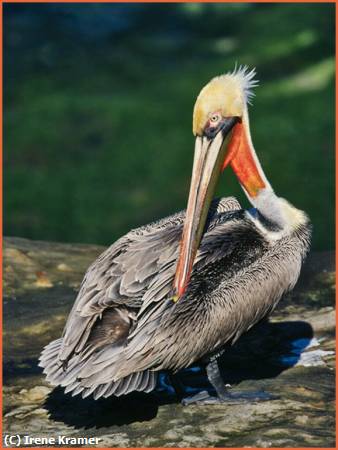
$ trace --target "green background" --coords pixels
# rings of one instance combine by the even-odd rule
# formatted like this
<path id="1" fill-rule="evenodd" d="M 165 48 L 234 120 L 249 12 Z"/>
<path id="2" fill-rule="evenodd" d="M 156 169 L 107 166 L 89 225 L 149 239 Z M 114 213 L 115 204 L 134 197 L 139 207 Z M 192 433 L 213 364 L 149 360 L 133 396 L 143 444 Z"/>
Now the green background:
<path id="1" fill-rule="evenodd" d="M 332 249 L 334 242 L 334 4 L 210 4 L 124 5 L 120 4 L 4 5 L 4 234 L 43 240 L 108 244 L 130 229 L 185 208 L 191 172 L 194 141 L 191 130 L 192 110 L 195 99 L 201 88 L 211 77 L 233 69 L 236 62 L 257 68 L 259 84 L 250 114 L 252 137 L 258 156 L 275 191 L 309 214 L 314 225 L 313 249 Z M 248 203 L 233 174 L 227 168 L 218 186 L 218 196 L 236 195 L 246 208 Z"/>

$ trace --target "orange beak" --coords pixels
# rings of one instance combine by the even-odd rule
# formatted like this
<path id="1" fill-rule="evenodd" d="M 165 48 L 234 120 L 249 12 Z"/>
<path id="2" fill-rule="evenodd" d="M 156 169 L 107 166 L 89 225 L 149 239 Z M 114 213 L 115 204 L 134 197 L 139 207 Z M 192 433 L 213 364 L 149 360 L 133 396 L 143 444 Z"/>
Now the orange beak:
<path id="1" fill-rule="evenodd" d="M 249 197 L 255 197 L 261 189 L 265 188 L 267 184 L 251 142 L 250 134 L 247 120 L 225 119 L 226 126 L 221 129 L 212 140 L 204 136 L 196 138 L 194 161 L 188 203 L 180 248 L 180 252 L 174 282 L 175 295 L 173 300 L 176 301 L 184 295 L 190 280 L 195 259 L 204 231 L 209 209 L 220 173 L 229 163 Z M 225 137 L 232 130 L 229 145 L 225 144 Z"/>

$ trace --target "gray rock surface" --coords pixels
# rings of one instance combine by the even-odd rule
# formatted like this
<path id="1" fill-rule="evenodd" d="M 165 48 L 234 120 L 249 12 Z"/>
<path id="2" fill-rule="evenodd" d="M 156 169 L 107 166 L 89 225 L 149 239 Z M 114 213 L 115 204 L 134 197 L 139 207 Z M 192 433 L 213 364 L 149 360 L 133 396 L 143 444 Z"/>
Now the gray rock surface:
<path id="1" fill-rule="evenodd" d="M 223 378 L 237 391 L 265 390 L 275 395 L 276 399 L 259 403 L 183 406 L 166 386 L 167 378 L 165 374 L 156 392 L 152 394 L 131 394 L 126 397 L 105 399 L 97 401 L 64 395 L 61 389 L 52 389 L 44 379 L 37 365 L 37 358 L 43 346 L 53 339 L 59 337 L 86 268 L 104 247 L 31 241 L 18 238 L 5 238 L 4 243 L 4 411 L 3 427 L 4 436 L 12 435 L 55 438 L 98 437 L 98 444 L 78 444 L 74 446 L 124 447 L 335 447 L 334 395 L 335 375 L 334 371 L 335 329 L 334 295 L 335 285 L 334 253 L 330 252 L 310 254 L 296 289 L 282 301 L 268 323 L 260 325 L 242 337 L 234 347 L 227 349 L 222 358 Z M 179 375 L 180 381 L 191 388 L 204 389 L 208 386 L 202 369 L 186 370 Z M 73 443 L 62 438 L 58 446 L 71 447 Z"/>

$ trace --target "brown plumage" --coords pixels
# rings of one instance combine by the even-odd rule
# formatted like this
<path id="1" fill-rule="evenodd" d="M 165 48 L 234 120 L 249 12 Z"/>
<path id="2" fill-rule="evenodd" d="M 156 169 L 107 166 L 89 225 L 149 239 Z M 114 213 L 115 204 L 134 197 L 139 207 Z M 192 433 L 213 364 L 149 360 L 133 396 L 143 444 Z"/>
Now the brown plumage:
<path id="1" fill-rule="evenodd" d="M 62 338 L 49 344 L 42 354 L 40 363 L 51 383 L 66 387 L 67 392 L 72 391 L 86 396 L 92 393 L 95 397 L 125 394 L 134 390 L 150 391 L 155 387 L 157 371 L 161 369 L 179 370 L 218 350 L 229 341 L 234 342 L 239 336 L 272 311 L 282 295 L 293 287 L 298 277 L 302 261 L 308 249 L 310 232 L 307 222 L 299 227 L 293 235 L 271 244 L 259 232 L 234 198 L 221 200 L 202 241 L 189 287 L 184 297 L 175 304 L 170 297 L 184 218 L 184 212 L 180 213 L 158 222 L 132 231 L 115 243 L 99 257 L 88 270 L 73 308 L 69 316 Z"/>

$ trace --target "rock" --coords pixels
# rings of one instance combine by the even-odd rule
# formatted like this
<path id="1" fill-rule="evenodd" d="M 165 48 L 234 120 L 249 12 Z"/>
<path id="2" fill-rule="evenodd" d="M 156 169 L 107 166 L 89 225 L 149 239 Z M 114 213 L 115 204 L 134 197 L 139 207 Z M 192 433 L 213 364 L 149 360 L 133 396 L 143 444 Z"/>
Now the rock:
<path id="1" fill-rule="evenodd" d="M 45 272 L 40 272 L 40 271 L 36 273 L 37 280 L 36 278 L 35 285 L 37 287 L 48 288 L 53 287 L 53 283 L 50 280 Z"/>
<path id="2" fill-rule="evenodd" d="M 59 265 L 58 263 L 57 269 L 64 272 L 71 272 L 72 270 L 72 268 L 68 265 L 64 263 L 60 263 Z"/>
<path id="3" fill-rule="evenodd" d="M 46 381 L 37 365 L 37 359 L 43 347 L 51 340 L 59 337 L 86 268 L 105 248 L 96 246 L 29 241 L 25 239 L 6 238 L 4 245 L 4 433 L 24 435 L 28 430 L 32 438 L 62 436 L 69 437 L 98 437 L 97 447 L 307 447 L 335 447 L 334 371 L 335 329 L 335 313 L 334 309 L 335 285 L 334 252 L 313 253 L 309 256 L 296 289 L 283 299 L 269 321 L 254 328 L 224 353 L 221 362 L 224 380 L 236 391 L 251 391 L 264 390 L 275 395 L 278 399 L 258 403 L 192 406 L 183 407 L 167 388 L 168 380 L 164 374 L 156 391 L 152 394 L 134 393 L 125 397 L 94 400 L 90 398 L 84 399 L 64 394 L 61 388 L 53 389 Z M 193 370 L 184 370 L 179 375 L 181 382 L 191 388 L 206 389 L 207 383 L 203 371 L 197 367 Z"/>
<path id="4" fill-rule="evenodd" d="M 23 402 L 36 403 L 40 402 L 46 398 L 49 393 L 50 393 L 51 389 L 45 386 L 37 386 L 33 388 L 28 390 L 29 391 L 24 392 L 23 401 L 22 399 Z M 22 393 L 23 390 L 19 392 Z"/>

